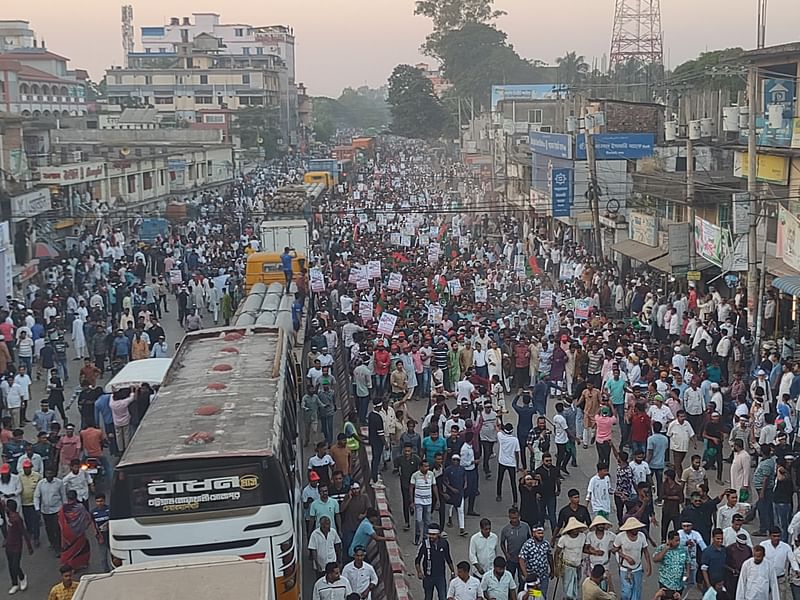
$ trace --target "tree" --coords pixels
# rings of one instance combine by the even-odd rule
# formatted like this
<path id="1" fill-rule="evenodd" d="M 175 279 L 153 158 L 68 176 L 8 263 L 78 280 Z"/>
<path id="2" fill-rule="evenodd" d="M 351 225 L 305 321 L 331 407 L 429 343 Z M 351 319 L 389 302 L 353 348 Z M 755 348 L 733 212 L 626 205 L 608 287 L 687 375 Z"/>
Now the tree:
<path id="1" fill-rule="evenodd" d="M 438 138 L 446 128 L 449 116 L 439 100 L 434 94 L 432 84 L 419 69 L 410 65 L 402 64 L 395 67 L 389 79 L 388 101 L 391 108 L 392 120 L 392 130 L 395 134 L 406 137 L 432 139 Z"/>
<path id="2" fill-rule="evenodd" d="M 674 85 L 684 85 L 698 89 L 721 90 L 727 90 L 733 93 L 742 91 L 746 88 L 745 81 L 737 71 L 737 60 L 743 52 L 742 48 L 737 47 L 701 53 L 696 59 L 687 61 L 676 67 L 670 75 L 669 82 Z"/>
<path id="3" fill-rule="evenodd" d="M 491 86 L 495 84 L 503 84 L 547 82 L 549 73 L 543 68 L 534 66 L 528 61 L 520 57 L 506 41 L 507 37 L 505 33 L 489 25 L 477 23 L 468 23 L 461 28 L 446 32 L 436 43 L 437 52 L 442 62 L 443 76 L 453 84 L 458 96 L 472 98 L 482 107 L 489 108 Z"/>
<path id="4" fill-rule="evenodd" d="M 422 50 L 427 54 L 438 57 L 437 44 L 441 37 L 450 31 L 460 29 L 471 23 L 488 24 L 507 13 L 493 8 L 494 0 L 417 0 L 414 14 L 429 17 L 433 22 L 433 33 L 428 36 Z"/>
<path id="5" fill-rule="evenodd" d="M 560 82 L 569 85 L 575 85 L 585 81 L 589 70 L 589 65 L 585 62 L 583 54 L 578 56 L 576 52 L 572 51 L 561 57 L 557 58 L 556 62 L 558 66 Z"/>

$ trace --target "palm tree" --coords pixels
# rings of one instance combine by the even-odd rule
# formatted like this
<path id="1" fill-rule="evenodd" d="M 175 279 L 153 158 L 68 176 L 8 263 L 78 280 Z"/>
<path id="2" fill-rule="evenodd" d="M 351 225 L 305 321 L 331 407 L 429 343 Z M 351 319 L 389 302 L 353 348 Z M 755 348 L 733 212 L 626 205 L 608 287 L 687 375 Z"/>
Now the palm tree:
<path id="1" fill-rule="evenodd" d="M 556 62 L 559 69 L 559 73 L 561 82 L 570 85 L 578 84 L 585 80 L 586 76 L 589 71 L 590 67 L 585 61 L 583 55 L 578 55 L 575 51 L 570 51 L 565 56 L 557 58 Z"/>

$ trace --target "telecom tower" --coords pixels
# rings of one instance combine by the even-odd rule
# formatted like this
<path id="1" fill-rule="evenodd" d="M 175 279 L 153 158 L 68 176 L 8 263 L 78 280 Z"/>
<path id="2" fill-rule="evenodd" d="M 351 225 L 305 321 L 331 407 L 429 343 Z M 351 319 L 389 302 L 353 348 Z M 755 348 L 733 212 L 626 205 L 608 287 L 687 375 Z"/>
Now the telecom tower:
<path id="1" fill-rule="evenodd" d="M 661 22 L 660 0 L 615 0 L 615 10 L 610 58 L 610 69 L 634 59 L 643 64 L 656 64 L 663 65 L 663 44 Z"/>
<path id="2" fill-rule="evenodd" d="M 126 69 L 128 66 L 128 55 L 134 51 L 134 31 L 132 23 L 133 23 L 133 9 L 131 5 L 123 5 L 121 8 L 121 15 L 122 25 L 121 29 L 122 33 L 122 42 L 124 55 L 123 58 L 123 63 Z"/>

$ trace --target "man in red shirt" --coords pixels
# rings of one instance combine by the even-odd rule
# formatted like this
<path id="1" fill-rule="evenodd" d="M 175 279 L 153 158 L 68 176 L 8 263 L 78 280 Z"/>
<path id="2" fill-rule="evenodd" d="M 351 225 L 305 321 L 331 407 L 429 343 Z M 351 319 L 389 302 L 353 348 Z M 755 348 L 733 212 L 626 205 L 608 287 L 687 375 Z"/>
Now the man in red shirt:
<path id="1" fill-rule="evenodd" d="M 631 429 L 630 438 L 631 450 L 634 455 L 637 451 L 646 452 L 647 440 L 651 432 L 651 419 L 646 412 L 645 405 L 638 401 L 635 406 L 630 425 Z"/>
<path id="2" fill-rule="evenodd" d="M 7 530 L 5 540 L 5 547 L 7 560 L 12 586 L 8 592 L 10 596 L 18 591 L 25 591 L 28 586 L 28 581 L 21 567 L 22 546 L 23 540 L 26 542 L 29 554 L 33 555 L 33 548 L 31 539 L 25 527 L 23 520 L 17 511 L 17 501 L 9 498 L 6 502 Z"/>
<path id="3" fill-rule="evenodd" d="M 80 459 L 80 455 L 82 447 L 81 440 L 79 436 L 74 435 L 75 426 L 70 423 L 65 426 L 65 435 L 60 437 L 56 445 L 59 456 L 59 476 L 62 476 L 68 472 L 70 468 L 70 464 L 73 459 Z"/>

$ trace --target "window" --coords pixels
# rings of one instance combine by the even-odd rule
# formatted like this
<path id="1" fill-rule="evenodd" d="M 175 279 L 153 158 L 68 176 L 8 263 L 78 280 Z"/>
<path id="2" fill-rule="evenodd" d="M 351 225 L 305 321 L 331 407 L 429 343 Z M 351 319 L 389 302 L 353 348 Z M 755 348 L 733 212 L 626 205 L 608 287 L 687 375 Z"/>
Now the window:
<path id="1" fill-rule="evenodd" d="M 152 85 L 152 76 L 150 75 L 144 75 L 145 85 Z"/>
<path id="2" fill-rule="evenodd" d="M 142 189 L 146 191 L 152 189 L 153 183 L 152 172 L 144 172 L 142 175 Z"/>
<path id="3" fill-rule="evenodd" d="M 110 196 L 114 198 L 118 197 L 120 193 L 120 177 L 115 177 L 110 179 Z"/>
<path id="4" fill-rule="evenodd" d="M 158 97 L 158 96 L 154 98 L 156 106 L 157 105 L 165 105 L 172 104 L 174 100 L 172 96 L 168 96 Z"/>
<path id="5" fill-rule="evenodd" d="M 242 28 L 236 28 L 234 31 L 234 32 L 235 37 L 243 37 L 244 35 L 244 29 Z"/>
<path id="6" fill-rule="evenodd" d="M 165 172 L 162 168 L 162 170 L 159 170 L 159 186 L 163 187 L 165 184 Z"/>
<path id="7" fill-rule="evenodd" d="M 151 52 L 151 48 L 145 48 L 145 52 L 146 54 L 150 54 Z"/>
<path id="8" fill-rule="evenodd" d="M 732 225 L 732 221 L 731 206 L 725 203 L 721 203 L 718 208 L 718 223 L 721 228 L 725 228 L 730 229 Z"/>
<path id="9" fill-rule="evenodd" d="M 214 124 L 225 124 L 225 114 L 206 114 L 203 118 L 205 123 Z"/>
<path id="10" fill-rule="evenodd" d="M 243 47 L 242 50 L 243 55 L 249 55 L 250 53 L 250 48 L 248 47 Z"/>
<path id="11" fill-rule="evenodd" d="M 196 96 L 195 99 L 195 103 L 198 104 L 209 104 L 207 105 L 213 104 L 213 97 L 209 96 Z"/>
<path id="12" fill-rule="evenodd" d="M 199 77 L 199 81 L 201 85 L 207 85 L 208 83 L 208 75 L 200 75 Z"/>
<path id="13" fill-rule="evenodd" d="M 136 192 L 136 174 L 132 174 L 127 176 L 127 193 L 132 194 Z"/>
<path id="14" fill-rule="evenodd" d="M 166 48 L 162 47 L 159 48 L 159 53 L 166 53 Z"/>
<path id="15" fill-rule="evenodd" d="M 186 43 L 189 41 L 189 30 L 187 29 L 181 29 L 181 42 Z"/>
<path id="16" fill-rule="evenodd" d="M 528 117 L 527 121 L 530 123 L 541 124 L 543 115 L 542 109 L 529 109 L 528 112 Z"/>
<path id="17" fill-rule="evenodd" d="M 551 126 L 540 126 L 539 128 L 539 132 L 550 133 L 551 131 Z"/>
<path id="18" fill-rule="evenodd" d="M 250 75 L 248 74 L 242 74 L 242 84 L 249 85 L 250 83 Z"/>
<path id="19" fill-rule="evenodd" d="M 256 54 L 259 55 L 263 55 L 263 47 L 257 47 L 256 50 Z"/>

